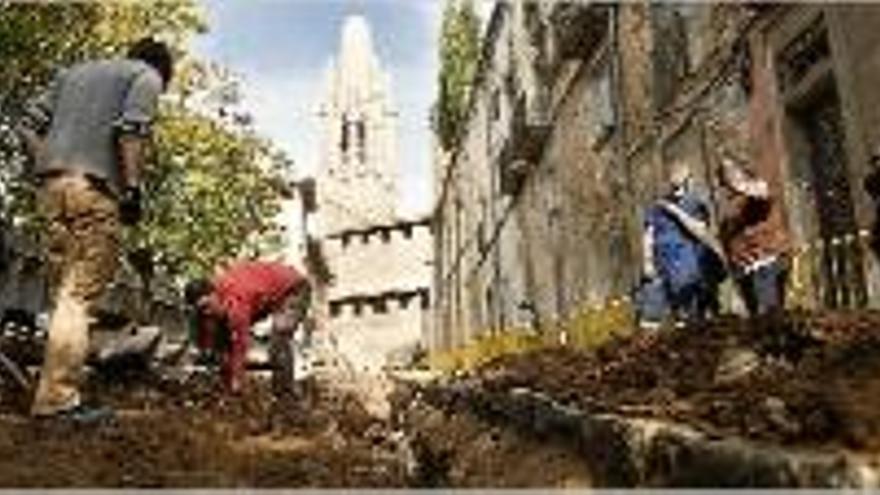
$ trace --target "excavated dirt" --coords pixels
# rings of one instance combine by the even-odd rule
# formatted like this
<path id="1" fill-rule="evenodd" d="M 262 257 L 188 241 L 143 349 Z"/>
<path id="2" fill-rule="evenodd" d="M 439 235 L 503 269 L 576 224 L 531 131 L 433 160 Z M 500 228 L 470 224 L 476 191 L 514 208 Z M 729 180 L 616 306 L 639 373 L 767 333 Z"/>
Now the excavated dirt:
<path id="1" fill-rule="evenodd" d="M 524 435 L 512 429 L 494 426 L 469 414 L 445 412 L 430 407 L 410 411 L 408 420 L 415 424 L 410 429 L 414 431 L 412 442 L 413 453 L 420 461 L 416 475 L 422 487 L 436 487 L 451 486 L 467 488 L 487 487 L 504 488 L 583 488 L 592 486 L 592 480 L 585 461 L 577 453 L 554 442 Z"/>
<path id="2" fill-rule="evenodd" d="M 478 371 L 487 389 L 498 390 L 526 387 L 547 393 L 556 399 L 595 412 L 613 412 L 631 416 L 663 418 L 687 423 L 715 436 L 735 435 L 786 445 L 872 450 L 880 447 L 880 314 L 871 312 L 792 314 L 751 322 L 739 319 L 722 319 L 706 325 L 652 333 L 641 333 L 610 343 L 594 353 L 580 352 L 567 348 L 554 348 L 498 359 Z"/>
<path id="3" fill-rule="evenodd" d="M 226 397 L 219 393 L 216 384 L 204 376 L 180 382 L 141 379 L 113 385 L 91 380 L 91 394 L 117 410 L 116 418 L 100 425 L 80 426 L 28 419 L 23 413 L 26 402 L 15 388 L 4 388 L 0 406 L 0 487 L 358 487 L 407 486 L 406 473 L 383 424 L 369 417 L 354 399 L 319 394 L 310 405 L 302 402 L 275 402 L 264 383 L 255 380 L 242 396 Z"/>

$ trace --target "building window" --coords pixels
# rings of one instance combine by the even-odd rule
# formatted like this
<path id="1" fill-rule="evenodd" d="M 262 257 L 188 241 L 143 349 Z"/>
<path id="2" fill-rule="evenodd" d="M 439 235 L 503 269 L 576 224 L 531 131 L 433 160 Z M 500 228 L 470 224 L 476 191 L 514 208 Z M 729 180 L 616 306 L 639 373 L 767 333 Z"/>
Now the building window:
<path id="1" fill-rule="evenodd" d="M 354 315 L 357 316 L 361 316 L 363 311 L 362 304 L 360 301 L 354 303 Z"/>
<path id="2" fill-rule="evenodd" d="M 366 162 L 367 152 L 366 129 L 364 120 L 358 120 L 356 124 L 358 143 L 358 150 L 359 160 L 362 164 Z"/>
<path id="3" fill-rule="evenodd" d="M 481 216 L 477 224 L 477 235 L 478 249 L 481 254 L 484 254 L 488 248 L 488 242 L 485 225 L 488 220 L 488 204 L 485 198 L 480 198 L 480 214 Z"/>
<path id="4" fill-rule="evenodd" d="M 677 3 L 657 3 L 651 5 L 651 18 L 654 34 L 653 38 L 656 42 L 653 53 L 654 99 L 657 108 L 663 108 L 673 101 L 682 81 L 690 70 L 688 34 L 688 21 L 693 13 L 690 5 Z"/>
<path id="5" fill-rule="evenodd" d="M 612 94 L 611 64 L 606 59 L 601 61 L 599 67 L 589 82 L 584 105 L 588 128 L 593 140 L 594 147 L 604 144 L 611 136 L 616 128 L 617 120 Z"/>
<path id="6" fill-rule="evenodd" d="M 330 305 L 330 316 L 334 318 L 338 317 L 341 313 L 341 309 L 342 307 L 341 303 L 337 302 L 331 302 Z"/>
<path id="7" fill-rule="evenodd" d="M 366 131 L 365 124 L 363 120 L 357 120 L 356 123 L 357 134 L 358 138 L 358 142 L 361 147 L 365 147 L 366 139 Z"/>
<path id="8" fill-rule="evenodd" d="M 341 135 L 340 148 L 343 153 L 347 152 L 349 144 L 349 135 L 348 137 L 349 124 L 347 114 L 343 114 L 342 118 L 341 129 Z"/>
<path id="9" fill-rule="evenodd" d="M 822 17 L 820 14 L 811 24 L 784 48 L 778 56 L 777 66 L 779 72 L 778 76 L 782 92 L 788 92 L 804 79 L 811 69 L 830 58 L 830 49 L 827 31 Z"/>
<path id="10" fill-rule="evenodd" d="M 385 314 L 388 312 L 386 299 L 382 298 L 378 298 L 373 304 L 373 309 L 374 313 L 379 314 Z"/>
<path id="11" fill-rule="evenodd" d="M 497 121 L 500 119 L 501 109 L 501 95 L 499 89 L 495 88 L 492 92 L 491 97 L 491 121 Z"/>
<path id="12" fill-rule="evenodd" d="M 495 318 L 494 301 L 493 292 L 491 287 L 487 287 L 485 293 L 485 307 L 486 313 L 488 317 L 488 322 L 491 326 L 495 324 Z"/>

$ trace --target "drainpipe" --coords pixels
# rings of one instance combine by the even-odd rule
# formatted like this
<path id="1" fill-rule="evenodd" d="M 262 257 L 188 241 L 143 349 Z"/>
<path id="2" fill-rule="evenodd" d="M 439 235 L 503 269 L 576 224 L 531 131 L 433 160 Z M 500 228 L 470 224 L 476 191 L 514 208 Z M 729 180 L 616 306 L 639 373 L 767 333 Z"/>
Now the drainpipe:
<path id="1" fill-rule="evenodd" d="M 619 168 L 624 170 L 626 200 L 635 206 L 634 201 L 637 196 L 635 189 L 633 174 L 626 147 L 625 109 L 626 95 L 623 84 L 619 29 L 620 11 L 622 4 L 615 3 L 610 5 L 609 24 L 608 28 L 609 32 L 611 73 L 611 96 L 614 107 L 616 132 L 617 136 L 615 140 L 615 159 Z M 627 231 L 627 248 L 629 256 L 634 255 L 633 240 Z M 630 274 L 630 287 L 637 282 L 637 271 Z M 634 222 L 627 218 L 623 223 L 622 227 L 628 230 Z M 630 263 L 630 266 L 640 266 L 639 262 Z"/>

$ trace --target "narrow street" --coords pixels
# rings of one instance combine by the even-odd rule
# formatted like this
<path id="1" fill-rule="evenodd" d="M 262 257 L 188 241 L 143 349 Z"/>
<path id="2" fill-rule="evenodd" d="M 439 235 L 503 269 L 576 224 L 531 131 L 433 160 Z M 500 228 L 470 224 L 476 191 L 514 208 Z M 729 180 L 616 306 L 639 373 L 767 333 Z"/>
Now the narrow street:
<path id="1" fill-rule="evenodd" d="M 787 2 L 596 2 L 573 0 L 204 0 L 48 2 L 0 1 L 0 488 L 445 488 L 779 488 L 880 489 L 880 124 L 880 4 Z"/>

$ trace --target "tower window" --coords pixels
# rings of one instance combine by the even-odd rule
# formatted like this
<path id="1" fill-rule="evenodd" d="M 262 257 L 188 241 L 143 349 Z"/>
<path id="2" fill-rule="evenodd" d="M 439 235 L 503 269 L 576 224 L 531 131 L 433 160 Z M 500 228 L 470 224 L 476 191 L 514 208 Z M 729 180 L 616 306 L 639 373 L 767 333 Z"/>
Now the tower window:
<path id="1" fill-rule="evenodd" d="M 365 124 L 363 120 L 356 121 L 357 134 L 359 143 L 361 147 L 365 147 L 366 143 L 366 133 Z"/>
<path id="2" fill-rule="evenodd" d="M 330 305 L 330 313 L 331 317 L 335 317 L 334 318 L 339 316 L 341 312 L 341 304 L 337 302 L 331 302 Z"/>
<path id="3" fill-rule="evenodd" d="M 349 143 L 348 134 L 349 124 L 347 115 L 344 114 L 342 119 L 341 128 L 341 134 L 340 149 L 345 153 L 348 149 Z"/>
<path id="4" fill-rule="evenodd" d="M 362 163 L 366 162 L 366 130 L 364 120 L 360 120 L 356 122 L 357 133 L 359 148 L 358 146 L 359 159 Z"/>

